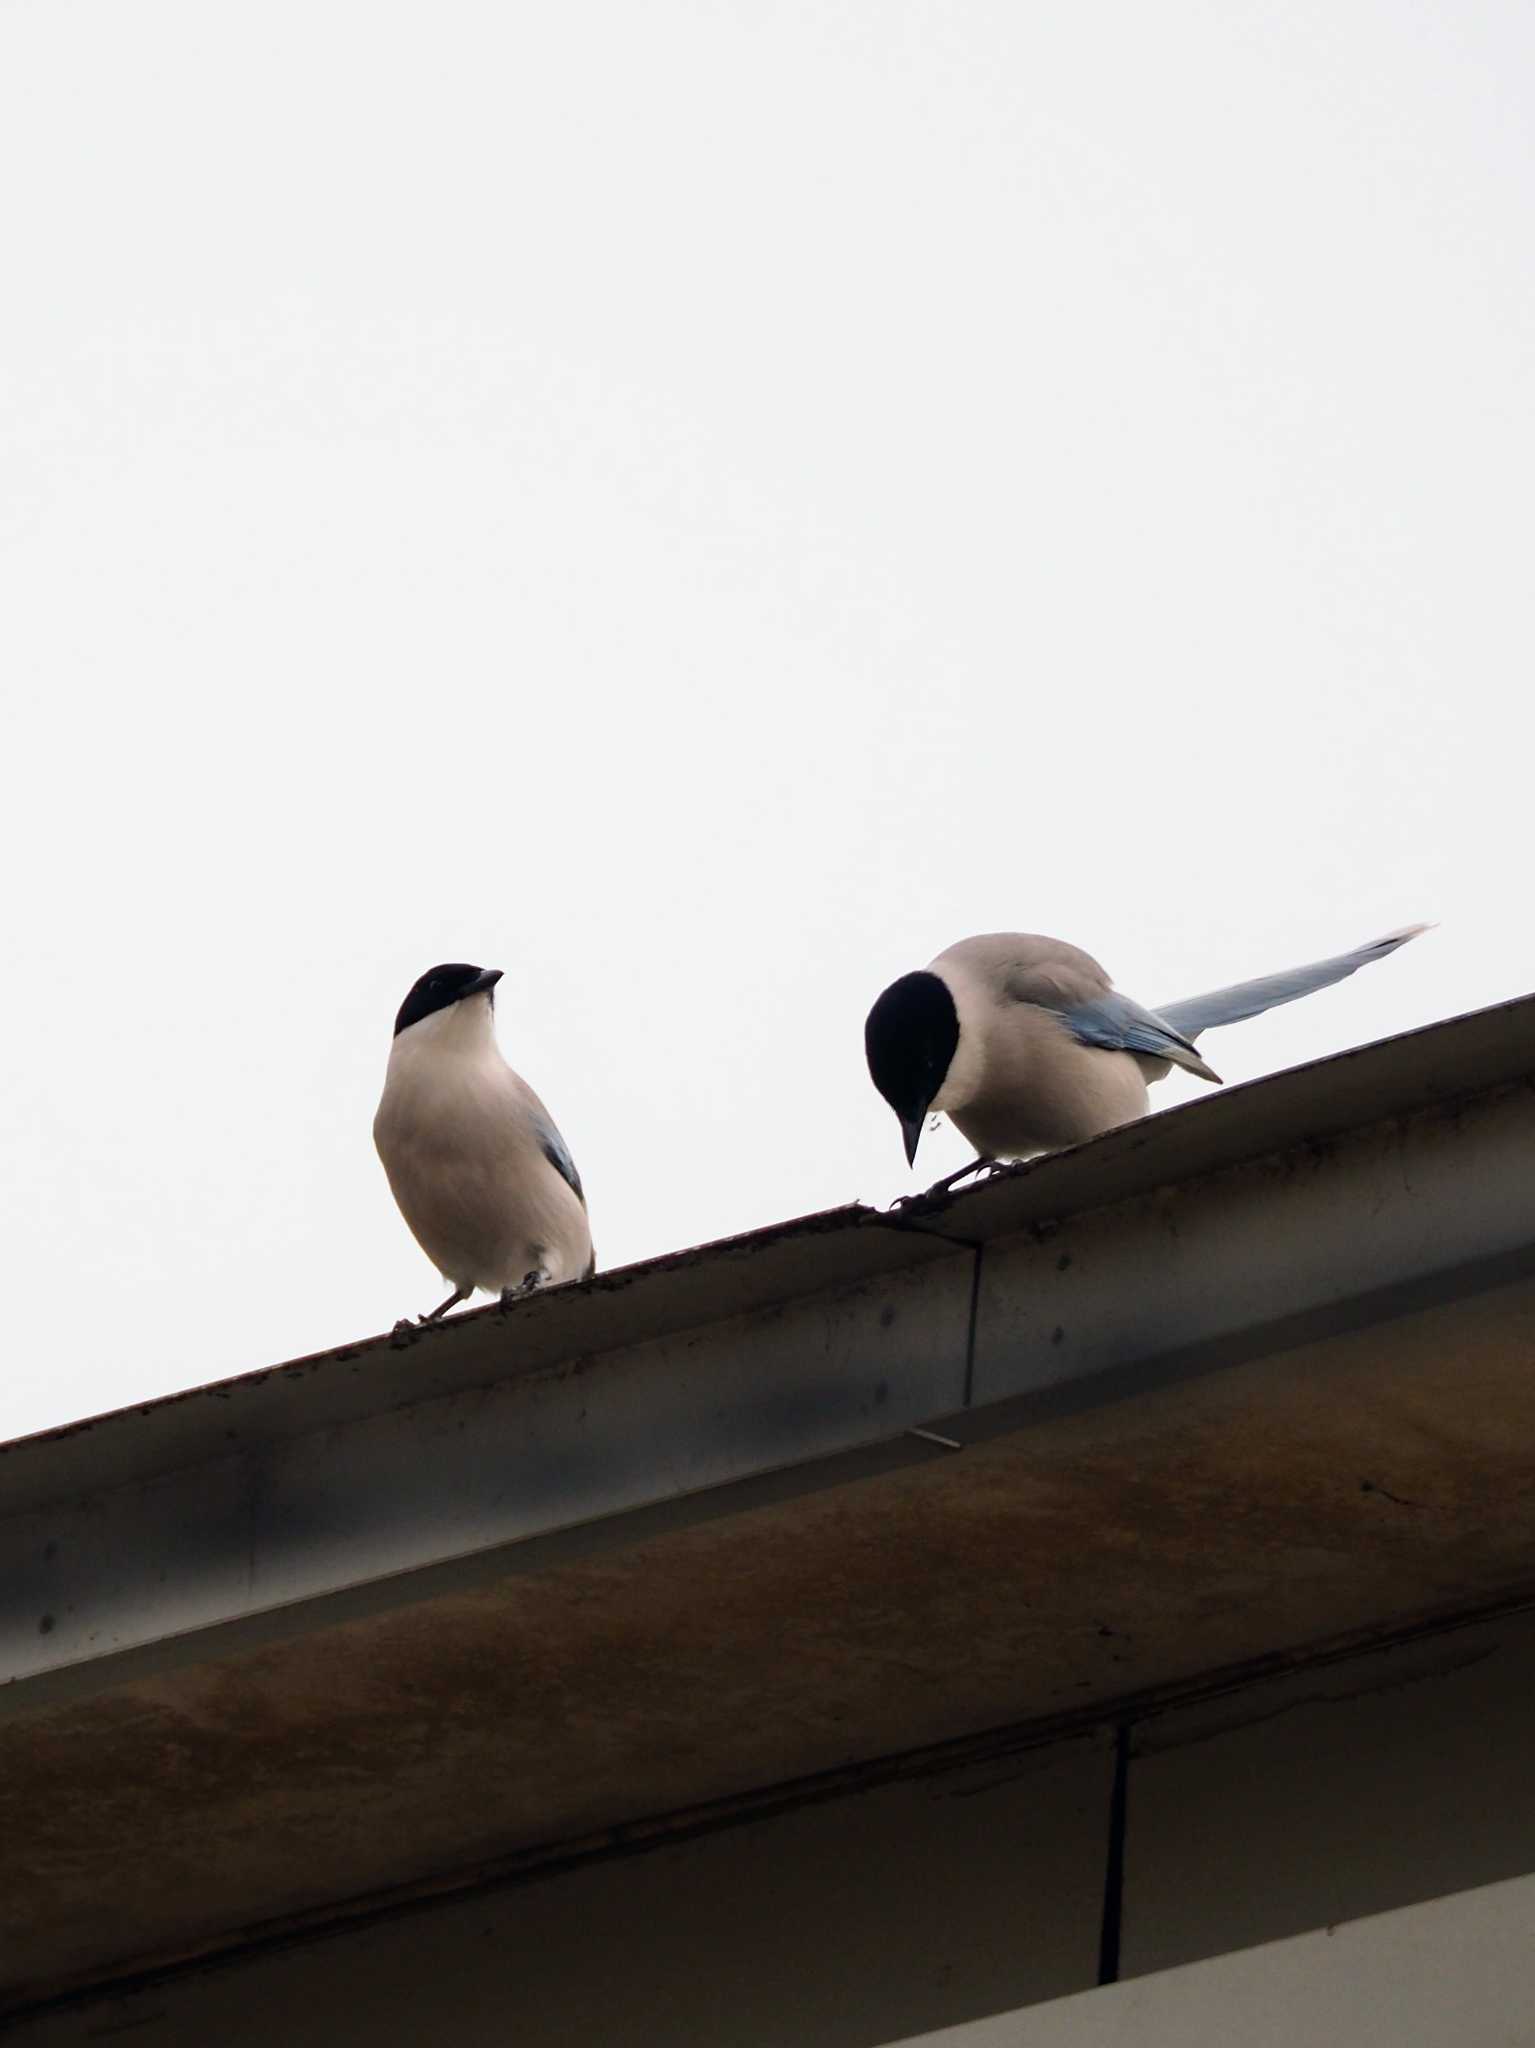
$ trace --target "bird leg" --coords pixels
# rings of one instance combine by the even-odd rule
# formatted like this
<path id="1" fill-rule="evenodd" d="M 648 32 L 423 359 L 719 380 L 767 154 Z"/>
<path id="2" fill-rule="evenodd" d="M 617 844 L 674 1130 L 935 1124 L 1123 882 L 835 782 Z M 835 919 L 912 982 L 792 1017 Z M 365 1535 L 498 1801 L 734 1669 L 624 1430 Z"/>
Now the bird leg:
<path id="1" fill-rule="evenodd" d="M 991 1158 L 982 1155 L 917 1193 L 897 1198 L 891 1205 L 892 1212 L 918 1205 L 949 1192 L 961 1181 L 973 1174 L 978 1176 L 977 1184 L 1006 1176 L 1015 1162 Z"/>
<path id="2" fill-rule="evenodd" d="M 518 1300 L 525 1297 L 549 1282 L 550 1274 L 540 1266 L 527 1273 L 517 1287 L 506 1287 L 501 1290 L 500 1309 L 504 1313 Z"/>
<path id="3" fill-rule="evenodd" d="M 447 1311 L 468 1298 L 472 1290 L 467 1288 L 456 1288 L 454 1292 L 434 1310 L 418 1318 L 419 1323 L 424 1324 L 436 1321 L 443 1317 Z"/>
<path id="4" fill-rule="evenodd" d="M 924 1192 L 928 1197 L 951 1191 L 962 1181 L 973 1175 L 991 1177 L 1002 1170 L 1002 1163 L 983 1154 L 975 1159 L 934 1183 Z"/>
<path id="5" fill-rule="evenodd" d="M 951 1190 L 961 1181 L 974 1174 L 991 1178 L 1007 1172 L 1007 1163 L 982 1155 L 939 1180 L 923 1191 L 898 1198 L 892 1206 L 896 1210 L 928 1201 Z"/>

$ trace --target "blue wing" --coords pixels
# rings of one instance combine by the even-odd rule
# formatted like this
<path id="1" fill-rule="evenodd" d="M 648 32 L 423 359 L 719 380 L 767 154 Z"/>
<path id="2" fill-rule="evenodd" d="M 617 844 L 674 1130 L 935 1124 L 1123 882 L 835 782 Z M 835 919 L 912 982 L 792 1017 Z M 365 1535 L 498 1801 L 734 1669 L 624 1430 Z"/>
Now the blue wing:
<path id="1" fill-rule="evenodd" d="M 567 1182 L 584 1204 L 584 1192 L 579 1174 L 569 1150 L 555 1125 L 545 1117 L 535 1117 L 535 1125 L 540 1146 L 545 1157 Z"/>
<path id="2" fill-rule="evenodd" d="M 1192 1043 L 1165 1017 L 1152 1012 L 1130 998 L 1112 990 L 1100 996 L 1060 1011 L 1063 1020 L 1079 1043 L 1102 1049 L 1124 1051 L 1174 1063 L 1211 1079 L 1217 1078 L 1207 1067 Z"/>
<path id="3" fill-rule="evenodd" d="M 1431 926 L 1417 923 L 1338 956 L 1162 1006 L 1161 1018 L 1187 1042 L 1208 1029 L 1240 1021 L 1298 999 L 1352 975 L 1358 968 L 1385 957 Z"/>

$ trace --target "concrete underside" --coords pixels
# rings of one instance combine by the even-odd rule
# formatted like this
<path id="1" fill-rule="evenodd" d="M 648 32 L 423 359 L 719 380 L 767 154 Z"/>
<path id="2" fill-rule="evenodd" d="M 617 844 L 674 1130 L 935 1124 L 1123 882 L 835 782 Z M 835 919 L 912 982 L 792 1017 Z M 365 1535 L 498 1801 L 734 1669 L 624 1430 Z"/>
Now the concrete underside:
<path id="1" fill-rule="evenodd" d="M 880 1475 L 575 1562 L 156 1676 L 0 1727 L 0 1829 L 7 1844 L 10 1995 L 26 1997 L 111 1961 L 172 1955 L 271 1921 L 419 1883 L 462 1879 L 520 1852 L 591 1850 L 619 1823 L 701 1818 L 690 1809 L 993 1729 L 1035 1741 L 1130 1697 L 1321 1650 L 1342 1635 L 1410 1628 L 1431 1614 L 1529 1597 L 1535 1546 L 1535 1284 L 1522 1283 L 1336 1339 L 1249 1363 Z"/>

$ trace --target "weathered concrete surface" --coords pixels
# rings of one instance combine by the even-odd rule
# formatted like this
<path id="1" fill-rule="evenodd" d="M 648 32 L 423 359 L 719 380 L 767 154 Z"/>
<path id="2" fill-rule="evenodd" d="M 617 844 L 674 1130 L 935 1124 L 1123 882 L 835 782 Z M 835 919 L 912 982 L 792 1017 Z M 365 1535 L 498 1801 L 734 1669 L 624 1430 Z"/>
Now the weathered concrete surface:
<path id="1" fill-rule="evenodd" d="M 929 1462 L 553 1568 L 156 1676 L 0 1727 L 0 1837 L 7 1843 L 11 1983 L 18 1994 L 108 1962 L 183 1948 L 229 1931 L 708 1802 L 1009 1723 L 1049 1726 L 1132 1695 L 1359 1632 L 1529 1592 L 1535 1548 L 1535 1286 L 1525 1284 L 1039 1426 Z"/>

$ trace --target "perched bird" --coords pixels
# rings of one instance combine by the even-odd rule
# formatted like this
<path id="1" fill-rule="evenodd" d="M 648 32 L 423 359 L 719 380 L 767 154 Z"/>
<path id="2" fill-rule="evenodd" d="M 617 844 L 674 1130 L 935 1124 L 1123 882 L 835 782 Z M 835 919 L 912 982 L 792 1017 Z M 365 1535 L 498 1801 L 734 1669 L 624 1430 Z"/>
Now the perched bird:
<path id="1" fill-rule="evenodd" d="M 412 1234 L 454 1292 L 422 1322 L 436 1319 L 480 1288 L 501 1294 L 503 1304 L 538 1287 L 591 1275 L 595 1260 L 581 1180 L 567 1147 L 542 1102 L 504 1060 L 494 1037 L 493 992 L 502 970 L 453 963 L 436 966 L 415 982 L 397 1014 L 383 1093 L 374 1122 L 374 1139 L 394 1197 Z"/>
<path id="2" fill-rule="evenodd" d="M 926 969 L 904 975 L 881 994 L 866 1021 L 865 1044 L 871 1078 L 900 1121 L 908 1164 L 913 1161 L 927 1112 L 944 1111 L 985 1161 L 1015 1158 L 1076 1143 L 1147 1114 L 1149 1086 L 1176 1065 L 1213 1083 L 1221 1078 L 1202 1059 L 1194 1043 L 1204 1031 L 1261 1013 L 1339 981 L 1430 928 L 1418 923 L 1336 957 L 1149 1010 L 1114 990 L 1108 974 L 1088 954 L 1064 942 L 1034 935 L 996 934 L 968 938 L 943 951 Z"/>

